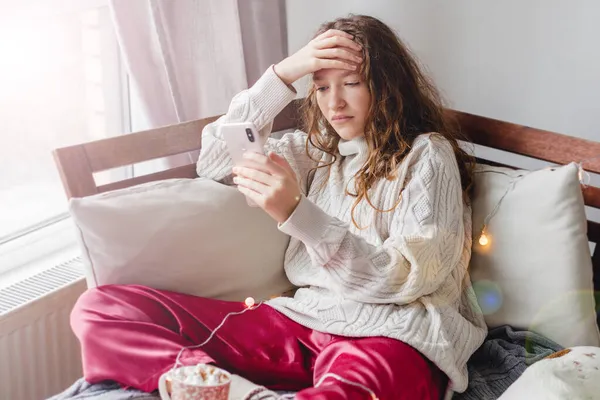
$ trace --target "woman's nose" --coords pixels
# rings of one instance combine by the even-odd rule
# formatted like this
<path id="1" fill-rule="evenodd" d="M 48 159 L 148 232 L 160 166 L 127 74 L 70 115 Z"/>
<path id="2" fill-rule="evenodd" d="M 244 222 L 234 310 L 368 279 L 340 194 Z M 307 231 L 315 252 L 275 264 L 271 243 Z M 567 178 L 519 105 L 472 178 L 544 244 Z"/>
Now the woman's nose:
<path id="1" fill-rule="evenodd" d="M 345 102 L 338 89 L 333 89 L 331 92 L 329 100 L 329 105 L 330 109 L 338 109 L 342 108 L 345 104 Z"/>

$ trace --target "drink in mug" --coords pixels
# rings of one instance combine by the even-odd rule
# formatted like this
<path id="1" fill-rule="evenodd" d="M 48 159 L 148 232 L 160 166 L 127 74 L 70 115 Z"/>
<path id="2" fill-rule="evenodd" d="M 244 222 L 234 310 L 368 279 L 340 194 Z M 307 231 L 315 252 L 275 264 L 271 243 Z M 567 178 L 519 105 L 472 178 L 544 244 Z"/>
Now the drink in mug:
<path id="1" fill-rule="evenodd" d="M 228 400 L 231 381 L 231 376 L 228 372 L 214 366 L 205 364 L 199 364 L 195 366 L 186 366 L 170 370 L 161 376 L 159 380 L 159 392 L 162 400 Z"/>

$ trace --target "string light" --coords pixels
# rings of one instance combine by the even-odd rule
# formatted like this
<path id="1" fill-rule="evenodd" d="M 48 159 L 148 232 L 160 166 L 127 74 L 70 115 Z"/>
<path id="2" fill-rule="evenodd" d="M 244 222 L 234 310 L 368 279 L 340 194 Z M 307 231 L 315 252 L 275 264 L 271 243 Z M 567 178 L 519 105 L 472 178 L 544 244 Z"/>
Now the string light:
<path id="1" fill-rule="evenodd" d="M 228 318 L 233 315 L 240 315 L 250 310 L 253 310 L 261 306 L 264 302 L 260 302 L 254 307 L 250 307 L 246 308 L 241 311 L 228 313 L 223 319 L 219 325 L 212 331 L 207 339 L 203 342 L 197 345 L 182 347 L 177 356 L 174 364 L 172 368 L 173 369 L 177 368 L 178 365 L 180 365 L 180 358 L 184 350 L 198 348 L 205 346 L 213 337 L 216 333 L 225 323 Z"/>
<path id="2" fill-rule="evenodd" d="M 481 246 L 487 246 L 489 243 L 490 242 L 488 237 L 485 232 L 485 225 L 482 229 L 480 236 L 478 241 Z"/>
<path id="3" fill-rule="evenodd" d="M 578 164 L 579 170 L 578 177 L 579 175 L 579 180 L 582 186 L 583 186 L 585 190 L 590 181 L 591 180 L 590 175 L 587 171 L 584 170 L 583 166 L 583 162 L 582 162 Z"/>
<path id="4" fill-rule="evenodd" d="M 521 174 L 511 180 L 505 191 L 494 208 L 485 218 L 483 222 L 483 226 L 480 234 L 478 239 L 478 243 L 483 247 L 488 246 L 490 242 L 490 238 L 488 233 L 486 233 L 486 229 L 490 221 L 496 214 L 502 202 L 511 189 L 514 188 L 515 184 L 521 179 L 525 176 L 525 174 Z"/>
<path id="5" fill-rule="evenodd" d="M 484 220 L 482 229 L 477 242 L 482 246 L 485 247 L 489 245 L 491 240 L 489 235 L 486 231 L 487 226 L 492 218 L 496 213 L 505 197 L 511 189 L 513 189 L 516 183 L 527 174 L 521 174 L 511 180 L 504 193 L 492 211 L 488 214 Z M 579 161 L 581 162 L 577 163 L 578 169 L 578 178 L 581 185 L 586 188 L 590 180 L 590 174 L 583 168 L 583 164 L 589 161 L 600 159 L 600 155 Z"/>
<path id="6" fill-rule="evenodd" d="M 361 388 L 370 394 L 372 400 L 378 400 L 378 398 L 374 392 L 374 391 L 369 388 L 366 386 L 359 383 L 348 380 L 336 374 L 332 373 L 325 373 L 320 379 L 315 386 L 316 387 L 320 386 L 325 379 L 329 377 L 333 378 L 346 384 Z"/>
<path id="7" fill-rule="evenodd" d="M 320 386 L 326 378 L 333 378 L 343 383 L 360 388 L 369 394 L 372 400 L 380 400 L 376 395 L 373 390 L 368 387 L 357 382 L 351 381 L 344 378 L 334 373 L 325 373 L 319 380 L 315 385 L 315 388 Z M 291 400 L 295 399 L 295 394 L 285 394 L 280 396 L 280 398 L 285 400 L 289 399 Z"/>
<path id="8" fill-rule="evenodd" d="M 204 346 L 213 338 L 217 331 L 219 329 L 223 326 L 228 318 L 233 315 L 240 315 L 250 310 L 256 309 L 262 305 L 262 301 L 255 306 L 255 301 L 253 297 L 247 297 L 244 302 L 246 308 L 241 311 L 228 313 L 217 327 L 213 330 L 205 341 L 197 345 L 187 346 L 181 348 L 177 356 L 174 364 L 171 370 L 176 369 L 178 365 L 182 365 L 180 362 L 180 357 L 185 350 L 199 348 Z M 372 400 L 379 400 L 374 391 L 360 383 L 348 380 L 334 373 L 327 373 L 322 376 L 315 386 L 316 387 L 321 385 L 325 378 L 330 377 L 349 385 L 361 388 L 370 394 Z M 281 395 L 281 399 L 295 399 L 295 394 Z"/>
<path id="9" fill-rule="evenodd" d="M 249 308 L 253 307 L 255 305 L 255 301 L 253 297 L 247 297 L 244 302 L 246 307 Z"/>
<path id="10" fill-rule="evenodd" d="M 600 155 L 596 155 L 598 156 L 591 157 L 583 160 L 578 163 L 578 175 L 580 183 L 582 184 L 585 189 L 590 180 L 591 179 L 589 174 L 583 167 L 584 163 L 588 162 L 593 160 L 600 159 Z M 587 182 L 586 180 L 585 178 L 587 178 Z"/>

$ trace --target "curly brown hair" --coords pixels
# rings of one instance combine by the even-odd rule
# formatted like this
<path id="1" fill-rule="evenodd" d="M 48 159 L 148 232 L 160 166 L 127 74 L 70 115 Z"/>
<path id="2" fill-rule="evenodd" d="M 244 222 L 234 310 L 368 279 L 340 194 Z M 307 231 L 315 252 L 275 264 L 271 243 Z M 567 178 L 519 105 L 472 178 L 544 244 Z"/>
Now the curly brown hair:
<path id="1" fill-rule="evenodd" d="M 410 150 L 413 142 L 418 135 L 433 132 L 442 136 L 452 145 L 458 163 L 465 202 L 469 200 L 473 180 L 474 158 L 459 146 L 459 140 L 464 140 L 456 123 L 445 110 L 440 94 L 434 85 L 421 69 L 416 59 L 393 31 L 381 21 L 373 17 L 361 15 L 352 15 L 322 24 L 315 36 L 333 28 L 354 35 L 354 40 L 363 47 L 363 61 L 359 71 L 368 86 L 371 96 L 371 102 L 365 129 L 365 136 L 369 149 L 368 159 L 355 176 L 356 193 L 348 193 L 356 198 L 352 211 L 352 221 L 358 227 L 354 217 L 354 209 L 364 199 L 378 212 L 387 212 L 393 210 L 380 210 L 371 203 L 368 192 L 377 181 L 383 178 L 390 180 L 394 179 L 399 165 Z M 337 158 L 336 152 L 340 137 L 321 112 L 317 103 L 315 86 L 311 85 L 301 108 L 305 130 L 308 134 L 307 149 L 310 144 L 331 156 L 329 162 L 319 162 L 317 168 L 330 167 Z"/>

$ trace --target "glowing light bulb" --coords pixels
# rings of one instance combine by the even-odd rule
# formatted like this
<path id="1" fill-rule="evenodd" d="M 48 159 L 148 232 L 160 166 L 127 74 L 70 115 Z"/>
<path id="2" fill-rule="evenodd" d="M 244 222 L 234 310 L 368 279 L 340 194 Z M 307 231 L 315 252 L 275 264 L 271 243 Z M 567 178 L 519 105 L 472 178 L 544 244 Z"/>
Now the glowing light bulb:
<path id="1" fill-rule="evenodd" d="M 248 297 L 247 299 L 246 297 L 244 304 L 245 302 L 246 307 L 250 308 L 251 307 L 255 305 L 255 301 L 253 297 Z"/>
<path id="2" fill-rule="evenodd" d="M 483 231 L 479 238 L 479 244 L 482 246 L 487 246 L 489 243 L 489 239 L 487 235 L 486 235 Z"/>

